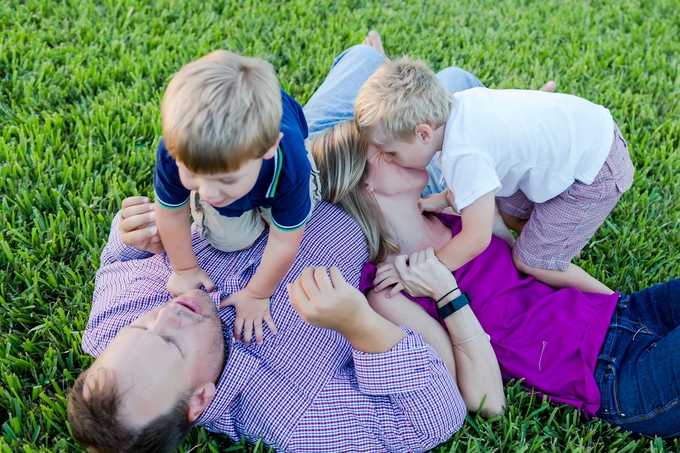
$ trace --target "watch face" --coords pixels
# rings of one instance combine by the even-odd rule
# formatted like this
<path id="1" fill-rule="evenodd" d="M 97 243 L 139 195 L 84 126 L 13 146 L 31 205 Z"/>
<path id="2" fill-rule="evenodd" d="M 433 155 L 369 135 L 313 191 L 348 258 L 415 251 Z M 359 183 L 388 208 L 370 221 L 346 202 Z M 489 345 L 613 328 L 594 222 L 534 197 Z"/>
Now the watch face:
<path id="1" fill-rule="evenodd" d="M 464 292 L 453 300 L 449 302 L 443 306 L 438 308 L 437 310 L 442 319 L 444 319 L 452 314 L 456 311 L 469 304 L 471 300 L 469 296 L 466 292 Z"/>

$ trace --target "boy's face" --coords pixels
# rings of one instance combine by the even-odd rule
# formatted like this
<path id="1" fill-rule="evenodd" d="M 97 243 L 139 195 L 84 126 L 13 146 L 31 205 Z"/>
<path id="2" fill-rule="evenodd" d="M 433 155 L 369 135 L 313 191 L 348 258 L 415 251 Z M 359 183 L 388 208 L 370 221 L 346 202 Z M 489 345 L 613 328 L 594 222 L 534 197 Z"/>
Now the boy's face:
<path id="1" fill-rule="evenodd" d="M 372 141 L 376 149 L 384 155 L 387 159 L 404 168 L 423 169 L 427 167 L 435 153 L 441 149 L 441 141 L 443 141 L 443 128 L 441 131 L 433 130 L 429 125 L 421 124 L 416 127 L 415 132 L 411 140 L 391 140 L 383 136 L 379 133 L 376 133 Z"/>
<path id="2" fill-rule="evenodd" d="M 185 188 L 197 191 L 203 201 L 217 208 L 227 206 L 249 193 L 257 182 L 263 160 L 274 158 L 283 134 L 279 132 L 279 137 L 271 148 L 266 152 L 262 158 L 252 159 L 243 164 L 237 171 L 229 173 L 203 174 L 195 174 L 188 170 L 180 161 L 176 161 L 178 167 L 180 179 Z"/>
<path id="3" fill-rule="evenodd" d="M 383 154 L 386 159 L 402 167 L 417 169 L 425 169 L 429 163 L 434 153 L 429 153 L 429 146 L 416 139 L 414 142 L 384 140 L 381 144 L 375 144 L 375 149 Z"/>
<path id="4" fill-rule="evenodd" d="M 177 162 L 181 182 L 187 189 L 197 191 L 203 201 L 215 207 L 224 207 L 243 197 L 251 191 L 256 184 L 262 164 L 263 158 L 249 160 L 236 171 L 229 173 L 203 174 L 195 174 L 189 171 L 181 162 Z"/>

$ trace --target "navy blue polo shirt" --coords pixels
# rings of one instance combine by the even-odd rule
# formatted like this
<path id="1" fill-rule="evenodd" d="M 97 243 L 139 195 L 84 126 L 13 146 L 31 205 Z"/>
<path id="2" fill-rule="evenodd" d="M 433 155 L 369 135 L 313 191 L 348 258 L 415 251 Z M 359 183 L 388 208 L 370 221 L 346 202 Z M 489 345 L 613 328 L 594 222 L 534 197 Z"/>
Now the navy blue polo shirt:
<path id="1" fill-rule="evenodd" d="M 282 90 L 282 117 L 280 131 L 284 134 L 276 154 L 273 158 L 264 160 L 256 183 L 249 193 L 227 206 L 216 208 L 220 214 L 229 217 L 237 217 L 248 211 L 259 207 L 270 208 L 274 225 L 281 230 L 294 231 L 304 226 L 311 212 L 310 185 L 311 168 L 304 142 L 308 135 L 307 123 L 301 107 L 295 100 Z M 176 163 L 167 150 L 162 138 L 157 148 L 154 181 L 156 201 L 166 208 L 173 209 L 184 206 L 189 201 L 190 191 L 182 185 Z"/>

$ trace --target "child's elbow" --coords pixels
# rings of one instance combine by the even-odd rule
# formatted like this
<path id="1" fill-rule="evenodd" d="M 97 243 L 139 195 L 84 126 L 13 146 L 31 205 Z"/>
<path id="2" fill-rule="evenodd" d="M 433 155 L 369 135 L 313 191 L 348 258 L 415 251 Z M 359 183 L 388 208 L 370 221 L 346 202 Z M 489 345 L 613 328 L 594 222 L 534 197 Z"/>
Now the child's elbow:
<path id="1" fill-rule="evenodd" d="M 489 245 L 491 241 L 491 234 L 486 235 L 485 233 L 480 235 L 475 235 L 472 242 L 471 246 L 474 257 L 484 252 Z"/>

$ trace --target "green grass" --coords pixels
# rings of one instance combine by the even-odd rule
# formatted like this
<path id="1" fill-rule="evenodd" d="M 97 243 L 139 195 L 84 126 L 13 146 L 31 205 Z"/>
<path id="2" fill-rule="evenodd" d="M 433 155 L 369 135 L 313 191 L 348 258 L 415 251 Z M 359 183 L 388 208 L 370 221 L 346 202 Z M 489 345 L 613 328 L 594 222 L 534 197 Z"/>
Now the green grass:
<path id="1" fill-rule="evenodd" d="M 0 425 L 0 452 L 77 451 L 65 420 L 65 394 L 74 377 L 92 361 L 80 348 L 81 334 L 87 322 L 94 275 L 113 215 L 125 194 L 149 194 L 155 146 L 160 135 L 159 103 L 165 84 L 182 65 L 218 47 L 267 58 L 277 69 L 282 86 L 303 104 L 321 83 L 335 54 L 360 41 L 371 27 L 382 32 L 389 55 L 408 54 L 422 58 L 437 69 L 452 65 L 464 66 L 491 87 L 539 88 L 548 79 L 556 80 L 559 91 L 578 95 L 609 107 L 629 143 L 637 171 L 633 188 L 625 194 L 610 218 L 585 249 L 580 264 L 611 287 L 629 292 L 680 275 L 680 187 L 675 173 L 680 167 L 680 0 L 634 1 L 426 1 L 422 2 L 322 0 L 313 3 L 297 0 L 278 4 L 220 1 L 92 1 L 6 0 L 0 3 Z M 680 442 L 635 438 L 597 420 L 586 422 L 572 408 L 551 406 L 511 384 L 507 388 L 510 407 L 506 416 L 490 420 L 470 419 L 453 440 L 433 451 L 667 452 L 680 450 Z M 262 446 L 246 447 L 196 429 L 181 449 L 186 452 L 264 451 Z"/>

